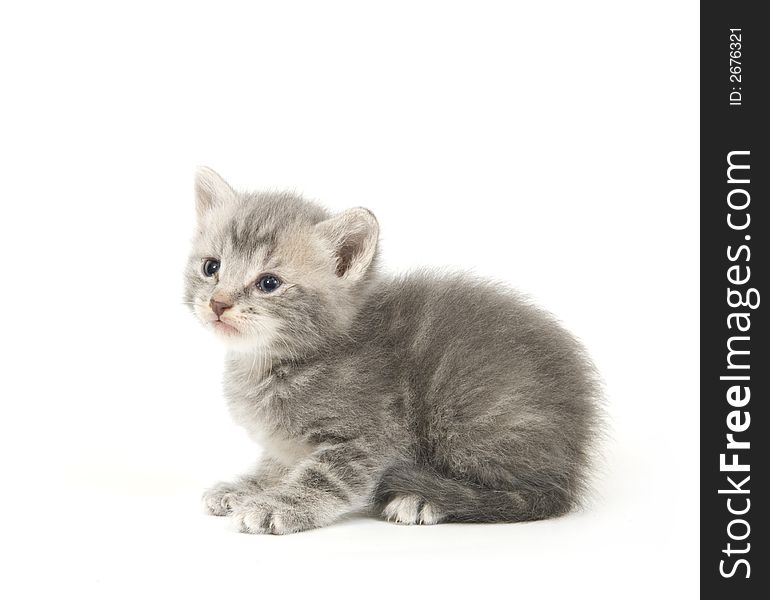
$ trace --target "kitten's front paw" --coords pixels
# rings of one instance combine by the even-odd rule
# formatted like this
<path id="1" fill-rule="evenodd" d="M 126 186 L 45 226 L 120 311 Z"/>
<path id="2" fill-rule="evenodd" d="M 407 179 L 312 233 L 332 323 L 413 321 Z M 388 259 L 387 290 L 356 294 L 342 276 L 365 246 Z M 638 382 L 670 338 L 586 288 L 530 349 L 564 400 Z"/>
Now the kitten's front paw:
<path id="1" fill-rule="evenodd" d="M 281 535 L 298 532 L 316 527 L 312 516 L 304 513 L 296 507 L 284 505 L 268 498 L 262 498 L 245 503 L 233 510 L 232 517 L 241 532 L 255 534 L 270 534 Z"/>
<path id="2" fill-rule="evenodd" d="M 204 508 L 208 514 L 216 516 L 224 516 L 228 515 L 241 503 L 246 499 L 246 492 L 243 487 L 233 483 L 221 482 L 208 490 L 204 493 L 202 499 Z"/>

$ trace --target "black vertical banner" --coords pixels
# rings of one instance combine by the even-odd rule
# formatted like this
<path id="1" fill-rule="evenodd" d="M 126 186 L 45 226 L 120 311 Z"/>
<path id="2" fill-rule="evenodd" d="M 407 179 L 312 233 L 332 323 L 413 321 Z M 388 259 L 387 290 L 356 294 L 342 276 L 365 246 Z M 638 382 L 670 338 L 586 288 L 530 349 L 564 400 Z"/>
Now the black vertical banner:
<path id="1" fill-rule="evenodd" d="M 770 479 L 767 460 L 770 453 L 770 360 L 768 356 L 768 313 L 770 306 L 768 243 L 770 224 L 767 207 L 770 202 L 770 167 L 768 117 L 770 109 L 767 81 L 770 76 L 770 25 L 762 15 L 767 8 L 764 2 L 725 1 L 701 3 L 701 379 L 700 397 L 701 423 L 701 596 L 743 599 L 770 598 L 770 560 L 768 526 Z"/>

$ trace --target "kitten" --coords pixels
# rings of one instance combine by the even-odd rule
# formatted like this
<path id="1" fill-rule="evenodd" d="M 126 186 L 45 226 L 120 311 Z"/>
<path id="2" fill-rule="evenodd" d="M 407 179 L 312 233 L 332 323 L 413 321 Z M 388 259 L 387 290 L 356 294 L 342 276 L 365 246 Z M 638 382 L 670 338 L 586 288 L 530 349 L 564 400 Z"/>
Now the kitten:
<path id="1" fill-rule="evenodd" d="M 373 508 L 386 519 L 405 524 L 451 522 L 511 522 L 541 519 L 564 514 L 578 504 L 585 489 L 591 446 L 597 434 L 599 389 L 593 367 L 580 345 L 549 316 L 510 290 L 468 274 L 440 275 L 422 272 L 391 278 L 377 273 L 378 222 L 370 211 L 357 207 L 335 215 L 290 193 L 237 193 L 215 172 L 202 168 L 196 182 L 198 229 L 186 272 L 186 300 L 199 320 L 227 344 L 225 390 L 232 415 L 265 450 L 256 468 L 235 482 L 219 484 L 205 494 L 204 503 L 211 515 L 230 515 L 243 532 L 284 534 L 327 525 L 350 511 Z"/>

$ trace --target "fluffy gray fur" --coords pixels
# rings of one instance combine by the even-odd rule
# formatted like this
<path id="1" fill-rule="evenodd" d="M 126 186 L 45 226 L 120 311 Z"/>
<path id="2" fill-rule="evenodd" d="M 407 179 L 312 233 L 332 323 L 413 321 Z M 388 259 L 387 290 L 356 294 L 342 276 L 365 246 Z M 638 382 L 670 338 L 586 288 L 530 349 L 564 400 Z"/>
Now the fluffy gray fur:
<path id="1" fill-rule="evenodd" d="M 196 181 L 198 225 L 186 273 L 186 300 L 203 325 L 214 330 L 227 346 L 225 389 L 232 415 L 264 449 L 257 467 L 235 482 L 218 484 L 203 496 L 210 514 L 231 516 L 243 532 L 285 534 L 327 525 L 347 513 L 371 508 L 393 522 L 408 523 L 529 521 L 562 515 L 577 506 L 585 491 L 592 446 L 597 436 L 599 388 L 593 367 L 579 343 L 550 316 L 506 287 L 466 274 L 439 275 L 424 271 L 391 278 L 376 270 L 378 225 L 370 211 L 358 208 L 335 215 L 293 194 L 237 193 L 212 170 L 202 169 Z M 256 285 L 265 274 L 275 275 L 282 284 L 270 293 Z M 220 268 L 212 277 L 202 273 L 205 260 L 218 259 Z M 229 306 L 217 319 L 211 299 Z"/>

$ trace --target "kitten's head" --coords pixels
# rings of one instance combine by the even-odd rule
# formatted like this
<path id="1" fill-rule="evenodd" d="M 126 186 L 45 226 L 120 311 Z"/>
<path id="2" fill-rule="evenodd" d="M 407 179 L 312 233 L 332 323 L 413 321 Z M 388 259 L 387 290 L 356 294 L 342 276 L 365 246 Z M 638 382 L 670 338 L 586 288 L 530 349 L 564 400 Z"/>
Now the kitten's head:
<path id="1" fill-rule="evenodd" d="M 241 193 L 234 190 L 214 171 L 204 168 L 198 172 L 196 181 L 197 229 L 186 271 L 186 301 L 200 321 L 218 335 L 231 349 L 241 351 L 259 350 L 275 356 L 297 356 L 318 347 L 335 334 L 344 331 L 354 316 L 373 267 L 377 250 L 378 224 L 372 213 L 362 208 L 354 208 L 332 217 L 319 206 L 287 193 Z"/>

